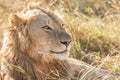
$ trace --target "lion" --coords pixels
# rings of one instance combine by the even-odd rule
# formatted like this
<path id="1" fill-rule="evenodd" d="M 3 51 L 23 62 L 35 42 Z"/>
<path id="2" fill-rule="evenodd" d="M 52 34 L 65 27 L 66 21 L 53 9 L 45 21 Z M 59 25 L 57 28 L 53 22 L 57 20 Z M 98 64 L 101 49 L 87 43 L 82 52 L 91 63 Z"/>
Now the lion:
<path id="1" fill-rule="evenodd" d="M 70 36 L 63 27 L 64 27 L 64 25 L 61 19 L 51 12 L 45 10 L 40 7 L 32 6 L 34 7 L 29 7 L 27 8 L 23 11 L 18 14 L 11 14 L 9 18 L 9 22 L 8 25 L 5 30 L 4 35 L 3 43 L 0 54 L 1 55 L 0 66 L 1 70 L 0 75 L 1 80 L 49 80 L 68 79 L 66 80 L 79 78 L 81 74 L 80 72 L 85 71 L 88 67 L 89 66 L 85 64 L 73 59 L 67 58 L 69 57 L 70 49 L 71 38 Z M 107 72 L 103 70 L 99 70 L 99 72 L 96 68 L 94 72 L 91 74 L 98 74 L 103 75 L 107 74 Z M 91 78 L 86 79 L 91 80 Z"/>

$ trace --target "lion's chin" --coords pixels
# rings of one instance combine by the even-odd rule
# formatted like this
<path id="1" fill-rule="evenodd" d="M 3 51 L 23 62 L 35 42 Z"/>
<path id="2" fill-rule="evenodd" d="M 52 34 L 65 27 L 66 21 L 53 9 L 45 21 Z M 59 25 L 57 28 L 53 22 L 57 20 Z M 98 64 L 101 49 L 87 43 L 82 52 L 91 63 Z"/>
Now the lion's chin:
<path id="1" fill-rule="evenodd" d="M 69 57 L 71 46 L 70 44 L 67 48 L 68 49 L 66 49 L 63 51 L 59 52 L 51 51 L 51 55 L 52 54 L 54 58 L 57 58 L 61 60 L 64 60 Z M 60 50 L 61 50 L 61 49 L 60 48 Z"/>
<path id="2" fill-rule="evenodd" d="M 54 54 L 52 55 L 56 58 L 61 59 L 59 60 L 64 60 L 69 57 L 69 51 L 65 50 L 67 51 L 59 52 L 52 53 Z"/>

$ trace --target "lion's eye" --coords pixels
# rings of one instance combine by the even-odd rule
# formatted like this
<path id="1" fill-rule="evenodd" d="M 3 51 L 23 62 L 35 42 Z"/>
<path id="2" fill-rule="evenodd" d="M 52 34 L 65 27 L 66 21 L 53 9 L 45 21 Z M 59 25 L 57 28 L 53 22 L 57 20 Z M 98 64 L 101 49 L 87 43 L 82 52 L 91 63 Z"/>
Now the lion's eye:
<path id="1" fill-rule="evenodd" d="M 47 31 L 52 30 L 52 28 L 46 25 L 47 26 L 43 26 L 42 28 Z"/>

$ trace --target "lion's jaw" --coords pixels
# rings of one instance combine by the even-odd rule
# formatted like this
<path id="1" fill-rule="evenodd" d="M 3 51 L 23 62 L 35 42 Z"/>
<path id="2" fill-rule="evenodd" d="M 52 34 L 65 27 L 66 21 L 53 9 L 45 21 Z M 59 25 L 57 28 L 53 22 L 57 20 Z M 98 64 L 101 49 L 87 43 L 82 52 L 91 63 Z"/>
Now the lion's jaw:
<path id="1" fill-rule="evenodd" d="M 38 57 L 38 60 L 40 55 L 45 56 L 47 57 L 45 57 L 49 62 L 49 57 L 50 59 L 53 58 L 57 58 L 61 60 L 64 60 L 69 57 L 71 47 L 70 43 L 69 46 L 65 47 L 67 46 L 60 44 L 62 45 L 58 45 L 58 47 L 50 43 L 51 42 L 45 43 L 47 42 L 44 43 L 45 42 L 40 40 L 40 42 L 42 42 L 45 44 L 43 45 L 40 43 L 39 44 L 36 40 L 37 44 L 36 45 L 38 46 L 34 46 L 31 50 L 30 52 L 33 52 L 31 53 L 33 57 L 34 56 Z M 54 43 L 53 41 L 52 43 Z"/>

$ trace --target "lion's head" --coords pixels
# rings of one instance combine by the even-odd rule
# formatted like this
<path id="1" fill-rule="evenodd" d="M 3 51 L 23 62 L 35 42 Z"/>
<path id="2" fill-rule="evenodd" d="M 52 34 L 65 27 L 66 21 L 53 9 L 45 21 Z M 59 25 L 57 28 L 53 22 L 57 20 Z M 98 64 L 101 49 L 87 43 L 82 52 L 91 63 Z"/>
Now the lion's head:
<path id="1" fill-rule="evenodd" d="M 42 9 L 36 8 L 32 8 L 34 9 L 30 9 L 18 15 L 14 14 L 11 16 L 10 20 L 12 27 L 13 25 L 16 30 L 17 28 L 18 37 L 21 38 L 17 41 L 23 41 L 18 44 L 20 44 L 19 47 L 23 48 L 27 45 L 27 47 L 31 47 L 31 48 L 28 55 L 31 55 L 33 57 L 37 57 L 42 54 L 42 55 L 46 54 L 45 55 L 61 59 L 64 59 L 68 57 L 69 56 L 70 46 L 71 38 L 68 33 L 67 33 L 63 27 L 64 26 L 61 20 L 55 15 L 48 11 L 48 12 Z M 29 40 L 32 41 L 28 44 L 26 43 L 29 43 L 25 40 L 29 35 Z M 21 39 L 23 35 L 24 38 L 24 40 Z M 24 36 L 28 35 L 27 36 L 27 37 Z"/>

